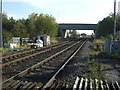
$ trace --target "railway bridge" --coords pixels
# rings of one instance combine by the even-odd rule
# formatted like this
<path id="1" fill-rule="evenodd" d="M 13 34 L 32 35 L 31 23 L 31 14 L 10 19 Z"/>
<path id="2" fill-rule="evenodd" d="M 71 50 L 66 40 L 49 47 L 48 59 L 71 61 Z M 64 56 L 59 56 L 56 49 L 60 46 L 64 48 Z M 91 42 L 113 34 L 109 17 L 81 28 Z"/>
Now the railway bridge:
<path id="1" fill-rule="evenodd" d="M 58 24 L 59 34 L 60 37 L 64 37 L 65 35 L 66 30 L 94 30 L 94 34 L 96 29 L 97 24 L 82 24 L 68 23 L 60 23 L 62 24 Z"/>

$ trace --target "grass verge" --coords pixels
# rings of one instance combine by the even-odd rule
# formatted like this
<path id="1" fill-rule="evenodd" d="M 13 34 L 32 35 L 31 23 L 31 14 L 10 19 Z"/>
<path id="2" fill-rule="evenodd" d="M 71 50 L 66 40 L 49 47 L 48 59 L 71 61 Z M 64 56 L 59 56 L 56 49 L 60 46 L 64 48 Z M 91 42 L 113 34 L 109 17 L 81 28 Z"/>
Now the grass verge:
<path id="1" fill-rule="evenodd" d="M 99 79 L 97 80 L 103 79 L 104 74 L 103 76 L 103 74 L 105 73 L 101 72 L 101 68 L 103 68 L 101 66 L 97 61 L 93 60 L 88 60 L 86 63 L 86 69 L 87 69 L 85 74 L 82 76 L 86 78 Z"/>

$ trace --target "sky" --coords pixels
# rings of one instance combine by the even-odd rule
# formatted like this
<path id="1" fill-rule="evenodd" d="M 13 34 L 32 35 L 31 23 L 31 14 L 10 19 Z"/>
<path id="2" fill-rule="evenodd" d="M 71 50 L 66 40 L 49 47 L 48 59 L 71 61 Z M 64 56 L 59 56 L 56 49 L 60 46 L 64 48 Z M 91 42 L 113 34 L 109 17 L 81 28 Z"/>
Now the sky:
<path id="1" fill-rule="evenodd" d="M 6 14 L 10 17 L 13 16 L 14 18 L 15 19 L 26 18 L 24 19 L 28 18 L 29 15 L 34 12 L 40 14 L 40 13 L 52 15 L 56 20 L 57 23 L 88 23 L 95 24 L 97 23 L 104 18 L 108 16 L 112 11 L 113 14 L 114 8 L 114 0 L 3 0 L 3 12 L 8 13 Z M 118 11 L 118 1 L 120 1 L 120 0 L 116 0 L 117 8 L 117 13 Z"/>
<path id="2" fill-rule="evenodd" d="M 120 1 L 117 3 L 119 3 L 118 7 L 118 11 L 120 14 Z"/>

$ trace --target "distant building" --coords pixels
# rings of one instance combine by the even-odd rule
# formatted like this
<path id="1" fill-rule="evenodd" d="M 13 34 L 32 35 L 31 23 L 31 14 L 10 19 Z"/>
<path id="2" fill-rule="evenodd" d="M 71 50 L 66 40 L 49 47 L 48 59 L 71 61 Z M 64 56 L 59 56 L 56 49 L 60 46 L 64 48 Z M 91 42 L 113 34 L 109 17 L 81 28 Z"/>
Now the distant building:
<path id="1" fill-rule="evenodd" d="M 118 11 L 120 15 L 120 0 L 118 3 Z"/>

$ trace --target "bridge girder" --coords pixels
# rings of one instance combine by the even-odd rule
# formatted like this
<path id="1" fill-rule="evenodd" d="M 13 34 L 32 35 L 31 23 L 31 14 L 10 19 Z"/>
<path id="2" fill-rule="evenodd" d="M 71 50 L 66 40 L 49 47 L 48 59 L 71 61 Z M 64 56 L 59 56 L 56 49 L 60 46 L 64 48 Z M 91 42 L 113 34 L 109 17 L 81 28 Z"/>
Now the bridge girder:
<path id="1" fill-rule="evenodd" d="M 97 24 L 69 24 L 65 23 L 67 24 L 63 23 L 65 24 L 58 24 L 59 26 L 59 36 L 64 37 L 65 35 L 65 31 L 68 30 L 94 30 L 94 32 L 95 32 Z"/>

